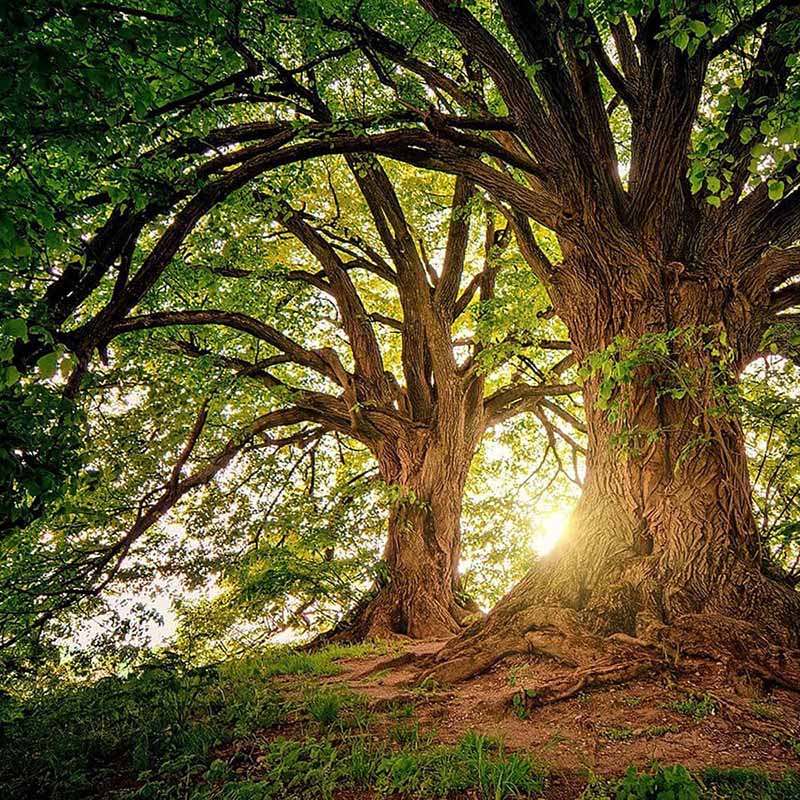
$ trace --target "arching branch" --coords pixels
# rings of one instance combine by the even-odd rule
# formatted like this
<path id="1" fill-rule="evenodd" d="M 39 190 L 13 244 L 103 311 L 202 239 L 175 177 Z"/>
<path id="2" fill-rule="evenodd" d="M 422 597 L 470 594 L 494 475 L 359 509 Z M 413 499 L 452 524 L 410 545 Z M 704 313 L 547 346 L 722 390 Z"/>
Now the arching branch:
<path id="1" fill-rule="evenodd" d="M 347 381 L 347 372 L 333 349 L 317 350 L 307 349 L 273 327 L 256 319 L 240 313 L 217 310 L 184 310 L 162 312 L 130 317 L 114 324 L 108 331 L 109 338 L 132 331 L 186 325 L 220 325 L 244 332 L 264 341 L 286 354 L 293 362 L 311 369 L 343 386 Z"/>

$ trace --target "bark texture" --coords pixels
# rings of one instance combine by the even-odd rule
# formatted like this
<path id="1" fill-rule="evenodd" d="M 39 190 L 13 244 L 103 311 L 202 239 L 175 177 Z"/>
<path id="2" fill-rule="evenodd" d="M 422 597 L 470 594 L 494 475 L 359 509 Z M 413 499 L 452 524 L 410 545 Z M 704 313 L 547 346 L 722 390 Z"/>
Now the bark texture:
<path id="1" fill-rule="evenodd" d="M 460 520 L 463 490 L 472 454 L 448 452 L 430 443 L 421 455 L 421 461 L 405 467 L 400 460 L 384 465 L 386 479 L 393 479 L 399 495 L 390 513 L 387 541 L 383 559 L 385 574 L 379 582 L 374 595 L 355 620 L 350 633 L 357 638 L 378 638 L 397 633 L 416 638 L 447 638 L 460 631 L 464 618 L 478 609 L 475 605 L 459 598 Z M 392 474 L 391 468 L 398 466 L 401 474 Z"/>
<path id="2" fill-rule="evenodd" d="M 759 668 L 776 682 L 800 686 L 797 663 L 787 671 L 790 650 L 800 647 L 800 595 L 781 575 L 764 550 L 752 515 L 745 443 L 733 392 L 737 368 L 753 352 L 759 323 L 739 293 L 681 274 L 681 264 L 670 263 L 629 270 L 624 282 L 599 282 L 577 262 L 552 286 L 551 295 L 568 326 L 577 355 L 582 359 L 624 337 L 632 345 L 625 354 L 595 370 L 583 386 L 589 441 L 585 487 L 563 540 L 489 614 L 444 648 L 434 671 L 440 678 L 454 680 L 480 672 L 510 653 L 535 652 L 565 660 L 604 681 L 630 679 L 630 669 L 620 669 L 619 660 L 639 664 L 630 654 L 630 644 L 702 648 L 716 657 L 739 658 L 739 669 L 761 658 Z M 615 365 L 633 353 L 636 365 L 628 382 L 614 382 Z M 574 652 L 585 651 L 591 641 L 594 655 L 575 662 Z M 552 697 L 569 696 L 569 686 L 552 690 Z M 639 665 L 646 670 L 656 660 L 651 653 Z M 617 637 L 616 647 L 618 659 L 609 649 L 609 637 Z M 736 646 L 745 639 L 751 647 Z"/>

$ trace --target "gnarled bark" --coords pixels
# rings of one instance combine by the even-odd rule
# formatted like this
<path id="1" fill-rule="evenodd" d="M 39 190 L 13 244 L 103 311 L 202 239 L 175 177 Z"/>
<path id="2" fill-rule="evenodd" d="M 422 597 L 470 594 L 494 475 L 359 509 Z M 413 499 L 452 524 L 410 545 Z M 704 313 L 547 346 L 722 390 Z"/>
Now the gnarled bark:
<path id="1" fill-rule="evenodd" d="M 396 494 L 389 517 L 388 536 L 383 558 L 384 571 L 367 601 L 354 611 L 340 631 L 341 638 L 354 639 L 382 638 L 398 633 L 414 638 L 448 638 L 459 632 L 465 619 L 479 609 L 475 604 L 459 596 L 460 520 L 464 487 L 475 444 L 471 442 L 458 447 L 444 445 L 427 434 L 418 437 L 416 442 L 407 440 L 385 448 L 380 459 L 381 476 Z"/>
<path id="2" fill-rule="evenodd" d="M 527 575 L 489 614 L 444 648 L 434 671 L 442 679 L 456 680 L 480 672 L 508 654 L 533 652 L 561 659 L 573 642 L 617 635 L 644 645 L 655 642 L 679 648 L 681 637 L 699 644 L 692 631 L 707 628 L 706 619 L 752 639 L 755 630 L 765 645 L 748 659 L 800 647 L 800 594 L 782 579 L 762 547 L 753 518 L 744 437 L 736 411 L 733 368 L 753 346 L 752 321 L 737 304 L 696 283 L 638 287 L 636 293 L 609 282 L 599 292 L 577 268 L 571 275 L 586 280 L 552 288 L 556 300 L 571 292 L 571 302 L 558 303 L 579 356 L 605 348 L 621 335 L 635 348 L 650 338 L 652 350 L 638 349 L 631 381 L 614 384 L 614 376 L 624 374 L 611 359 L 586 380 L 583 389 L 589 436 L 586 484 L 566 535 L 551 554 L 537 562 Z M 721 636 L 707 642 L 708 653 L 719 656 L 726 646 Z M 659 271 L 669 278 L 673 264 Z M 663 334 L 657 347 L 652 335 Z M 587 668 L 592 659 L 574 666 Z"/>

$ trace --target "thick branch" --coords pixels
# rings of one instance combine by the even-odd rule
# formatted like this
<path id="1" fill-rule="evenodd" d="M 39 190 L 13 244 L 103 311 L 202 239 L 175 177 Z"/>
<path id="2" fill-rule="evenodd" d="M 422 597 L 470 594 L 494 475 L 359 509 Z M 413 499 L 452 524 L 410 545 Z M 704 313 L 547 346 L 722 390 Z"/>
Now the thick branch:
<path id="1" fill-rule="evenodd" d="M 217 310 L 185 310 L 162 312 L 130 317 L 114 324 L 109 331 L 109 338 L 131 331 L 183 325 L 220 325 L 244 332 L 264 341 L 286 354 L 297 364 L 311 369 L 341 385 L 345 384 L 347 374 L 337 355 L 329 348 L 322 350 L 313 350 L 307 349 L 273 327 L 256 319 L 240 313 Z"/>

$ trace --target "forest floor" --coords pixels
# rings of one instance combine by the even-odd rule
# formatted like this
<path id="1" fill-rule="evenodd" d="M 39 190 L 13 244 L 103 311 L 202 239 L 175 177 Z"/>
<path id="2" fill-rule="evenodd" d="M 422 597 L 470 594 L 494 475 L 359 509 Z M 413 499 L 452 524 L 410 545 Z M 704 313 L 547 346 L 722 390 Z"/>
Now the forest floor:
<path id="1" fill-rule="evenodd" d="M 607 686 L 536 708 L 514 700 L 567 670 L 555 660 L 508 658 L 480 676 L 448 687 L 420 677 L 443 642 L 400 642 L 328 647 L 314 653 L 274 647 L 201 667 L 166 651 L 125 675 L 72 683 L 61 681 L 21 697 L 0 696 L 0 796 L 38 800 L 304 800 L 514 800 L 800 800 L 800 695 L 756 687 L 741 679 L 733 685 L 723 664 L 682 662 L 679 676 L 664 671 L 617 686 Z"/>
<path id="2" fill-rule="evenodd" d="M 548 788 L 541 796 L 554 800 L 575 800 L 586 786 L 588 776 L 612 777 L 624 774 L 630 765 L 647 770 L 653 763 L 680 764 L 692 771 L 704 769 L 758 769 L 772 776 L 800 768 L 800 695 L 777 689 L 767 695 L 741 680 L 734 686 L 722 664 L 699 660 L 694 671 L 683 663 L 680 680 L 663 673 L 618 685 L 591 690 L 569 699 L 529 710 L 514 702 L 514 696 L 568 671 L 553 660 L 518 657 L 505 660 L 484 674 L 454 686 L 419 683 L 419 664 L 445 644 L 439 640 L 401 643 L 402 653 L 380 654 L 339 661 L 340 674 L 321 679 L 323 684 L 345 688 L 367 698 L 375 719 L 370 727 L 371 736 L 390 740 L 398 727 L 398 709 L 409 716 L 415 735 L 452 746 L 471 730 L 498 739 L 507 751 L 527 753 L 546 766 L 549 775 Z M 291 691 L 291 677 L 280 678 L 284 691 Z"/>

